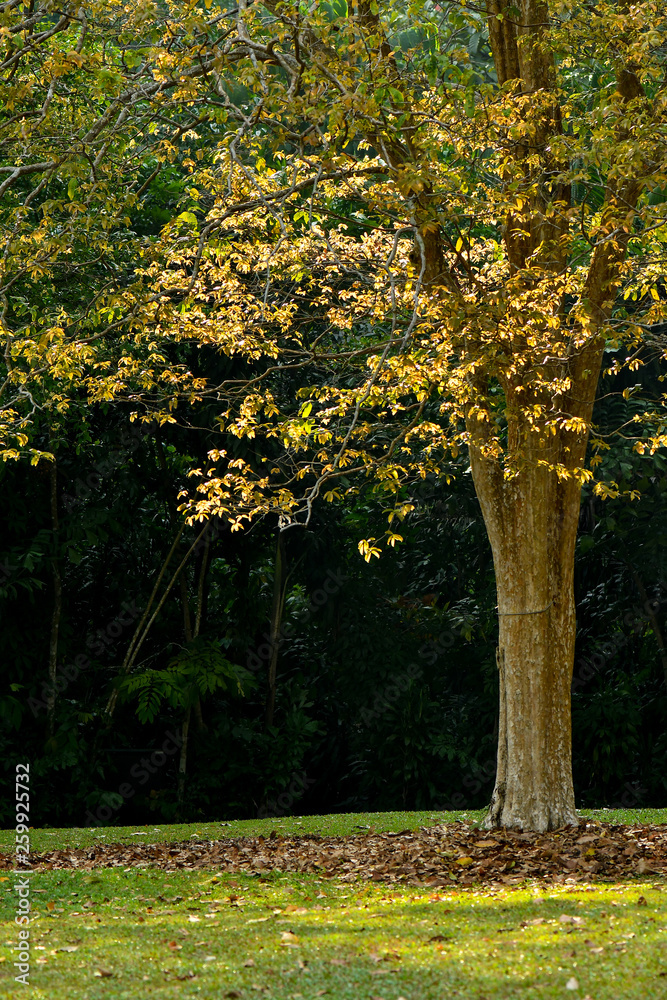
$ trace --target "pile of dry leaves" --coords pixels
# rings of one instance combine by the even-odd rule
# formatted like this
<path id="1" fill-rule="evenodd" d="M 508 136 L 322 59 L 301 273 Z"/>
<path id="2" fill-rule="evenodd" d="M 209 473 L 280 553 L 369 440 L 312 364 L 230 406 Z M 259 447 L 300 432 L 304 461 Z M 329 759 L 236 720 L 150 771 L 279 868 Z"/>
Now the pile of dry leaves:
<path id="1" fill-rule="evenodd" d="M 191 840 L 175 844 L 135 845 L 105 844 L 86 849 L 60 850 L 30 854 L 30 867 L 35 870 L 150 865 L 167 870 L 211 868 L 229 873 L 305 872 L 350 880 L 359 877 L 386 882 L 403 882 L 433 886 L 496 882 L 514 885 L 530 878 L 590 880 L 667 873 L 667 825 L 616 826 L 590 823 L 542 834 L 507 831 L 484 832 L 461 823 L 398 833 L 368 833 L 343 837 L 307 835 L 284 837 L 274 831 L 267 837 L 223 838 L 215 841 Z M 14 854 L 0 854 L 0 868 L 7 870 L 16 866 Z"/>

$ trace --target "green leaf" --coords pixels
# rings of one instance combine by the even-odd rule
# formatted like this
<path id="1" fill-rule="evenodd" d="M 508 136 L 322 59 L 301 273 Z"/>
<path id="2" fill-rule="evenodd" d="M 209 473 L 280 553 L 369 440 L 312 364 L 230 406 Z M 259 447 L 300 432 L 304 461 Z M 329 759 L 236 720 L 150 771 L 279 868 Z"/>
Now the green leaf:
<path id="1" fill-rule="evenodd" d="M 194 228 L 197 228 L 198 224 L 197 218 L 193 212 L 189 211 L 184 211 L 178 215 L 178 219 L 188 223 Z"/>

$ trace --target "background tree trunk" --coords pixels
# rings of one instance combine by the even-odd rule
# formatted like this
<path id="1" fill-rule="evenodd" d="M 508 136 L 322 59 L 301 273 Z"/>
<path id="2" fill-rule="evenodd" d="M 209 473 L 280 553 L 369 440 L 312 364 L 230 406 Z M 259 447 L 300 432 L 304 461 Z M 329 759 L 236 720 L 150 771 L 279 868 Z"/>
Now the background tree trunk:
<path id="1" fill-rule="evenodd" d="M 189 733 L 191 714 L 191 707 L 188 707 L 185 712 L 181 728 L 181 739 L 182 739 L 178 773 L 177 790 L 177 802 L 176 819 L 180 821 L 185 790 L 187 767 Z"/>
<path id="2" fill-rule="evenodd" d="M 50 479 L 50 502 L 53 554 L 51 562 L 53 585 L 53 608 L 52 613 L 49 646 L 49 693 L 47 701 L 47 723 L 49 735 L 53 736 L 55 725 L 55 714 L 57 691 L 57 671 L 59 630 L 62 608 L 62 583 L 59 559 L 59 525 L 57 475 L 57 463 L 55 457 L 49 469 Z"/>
<path id="3" fill-rule="evenodd" d="M 285 557 L 283 533 L 279 528 L 276 548 L 270 632 L 270 639 L 271 655 L 268 670 L 268 689 L 265 710 L 265 723 L 268 730 L 273 724 L 277 682 L 277 666 L 280 643 L 280 629 L 285 599 Z"/>

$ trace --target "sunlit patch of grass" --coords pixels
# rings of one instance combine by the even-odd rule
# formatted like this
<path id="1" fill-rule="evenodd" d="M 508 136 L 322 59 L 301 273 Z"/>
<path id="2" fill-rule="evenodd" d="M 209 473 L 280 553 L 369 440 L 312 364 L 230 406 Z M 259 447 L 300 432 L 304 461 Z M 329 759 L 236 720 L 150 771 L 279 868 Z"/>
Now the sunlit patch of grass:
<path id="1" fill-rule="evenodd" d="M 164 872 L 146 867 L 126 869 L 64 870 L 31 874 L 32 926 L 31 987 L 24 995 L 55 1000 L 191 997 L 288 1000 L 324 996 L 342 1000 L 417 1000 L 572 997 L 611 1000 L 664 998 L 667 993 L 667 882 L 656 880 L 608 885 L 529 882 L 521 887 L 440 890 L 278 873 L 257 876 L 195 871 Z M 0 996 L 14 998 L 21 987 L 13 982 L 12 947 L 18 939 L 12 874 L 0 883 L 0 915 L 3 921 L 0 945 Z"/>

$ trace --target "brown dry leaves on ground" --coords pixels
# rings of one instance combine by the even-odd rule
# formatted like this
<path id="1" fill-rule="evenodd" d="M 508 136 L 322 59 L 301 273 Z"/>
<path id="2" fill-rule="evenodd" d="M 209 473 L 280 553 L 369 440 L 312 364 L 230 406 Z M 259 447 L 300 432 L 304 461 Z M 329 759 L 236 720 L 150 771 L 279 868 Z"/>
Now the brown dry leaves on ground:
<path id="1" fill-rule="evenodd" d="M 401 882 L 431 886 L 462 885 L 485 883 L 516 884 L 535 877 L 572 880 L 609 879 L 653 873 L 667 874 L 667 826 L 614 826 L 590 823 L 542 834 L 507 831 L 484 832 L 461 823 L 398 833 L 366 834 L 341 837 L 310 835 L 283 837 L 274 831 L 267 837 L 224 838 L 216 841 L 188 841 L 174 844 L 136 845 L 106 844 L 84 849 L 31 853 L 29 868 L 40 871 L 66 868 L 88 870 L 98 867 L 149 865 L 167 870 L 212 868 L 219 872 L 263 874 L 272 871 L 310 873 L 347 880 L 362 877 L 384 882 Z M 7 870 L 16 866 L 14 854 L 0 854 L 0 868 Z"/>

